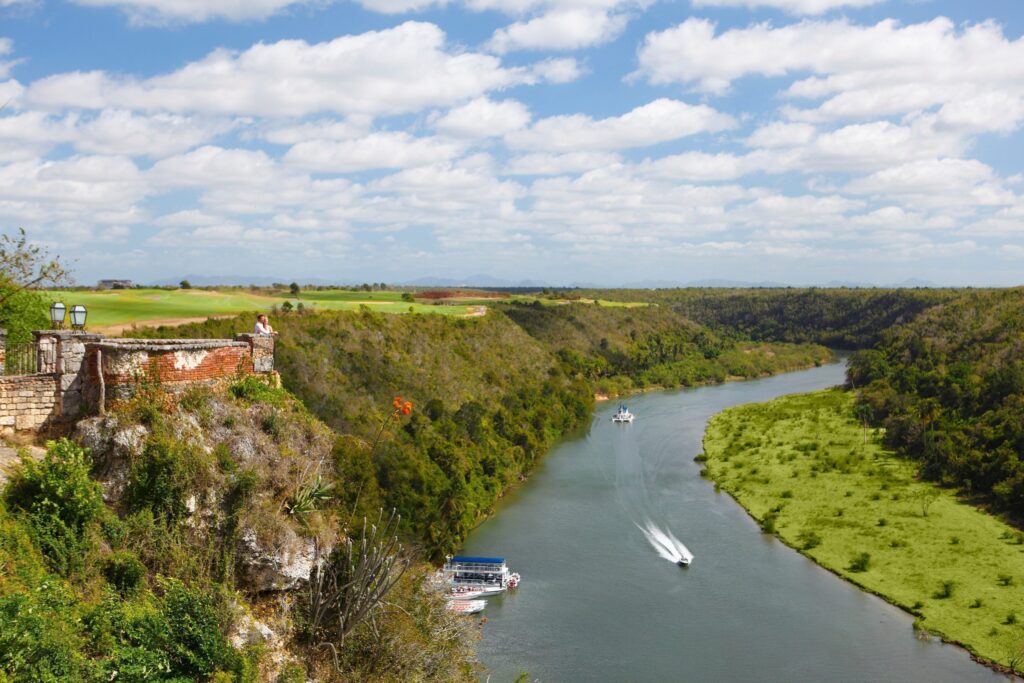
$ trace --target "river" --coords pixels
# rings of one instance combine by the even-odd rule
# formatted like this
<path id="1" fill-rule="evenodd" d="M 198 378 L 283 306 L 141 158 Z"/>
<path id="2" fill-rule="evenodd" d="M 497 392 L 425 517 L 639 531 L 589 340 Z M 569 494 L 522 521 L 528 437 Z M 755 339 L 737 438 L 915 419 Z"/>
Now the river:
<path id="1" fill-rule="evenodd" d="M 699 475 L 698 455 L 707 418 L 730 406 L 829 387 L 843 381 L 842 363 L 765 379 L 641 395 L 627 402 L 637 418 L 630 426 L 610 423 L 615 404 L 600 405 L 588 429 L 565 440 L 548 455 L 527 482 L 503 502 L 496 514 L 472 533 L 463 550 L 468 554 L 505 556 L 511 568 L 524 576 L 520 589 L 489 600 L 478 655 L 493 683 L 511 681 L 523 670 L 542 682 L 644 681 L 927 682 L 1001 681 L 1006 679 L 973 662 L 962 649 L 915 637 L 910 616 L 834 576 L 760 530 L 738 504 Z M 678 537 L 696 557 L 685 570 L 660 557 L 639 527 L 649 523 Z"/>

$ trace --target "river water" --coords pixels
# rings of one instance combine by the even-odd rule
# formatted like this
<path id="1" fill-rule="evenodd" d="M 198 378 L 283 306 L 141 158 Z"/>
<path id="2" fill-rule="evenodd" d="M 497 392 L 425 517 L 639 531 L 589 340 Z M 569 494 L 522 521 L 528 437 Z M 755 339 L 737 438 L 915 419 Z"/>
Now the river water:
<path id="1" fill-rule="evenodd" d="M 470 555 L 504 555 L 512 569 L 524 577 L 516 592 L 489 600 L 478 655 L 493 683 L 511 681 L 523 670 L 544 683 L 583 681 L 721 682 L 756 681 L 803 682 L 880 681 L 933 683 L 1006 680 L 972 661 L 961 649 L 915 638 L 908 615 L 846 583 L 769 536 L 765 536 L 737 503 L 701 477 L 696 463 L 707 418 L 729 406 L 828 387 L 843 381 L 843 366 L 836 364 L 766 379 L 636 396 L 628 402 L 637 419 L 628 426 L 609 421 L 616 405 L 600 405 L 588 430 L 568 439 L 549 453 L 527 483 L 503 502 L 496 514 L 472 533 L 463 550 Z M 661 557 L 640 528 L 649 524 L 680 539 L 696 557 L 685 570 Z"/>

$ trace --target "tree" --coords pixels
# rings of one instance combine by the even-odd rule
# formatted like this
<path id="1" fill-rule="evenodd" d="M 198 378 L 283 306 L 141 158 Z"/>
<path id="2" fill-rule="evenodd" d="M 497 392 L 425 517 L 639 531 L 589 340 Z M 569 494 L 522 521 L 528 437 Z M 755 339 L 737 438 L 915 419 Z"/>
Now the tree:
<path id="1" fill-rule="evenodd" d="M 24 230 L 20 228 L 16 235 L 0 234 L 0 326 L 8 331 L 8 337 L 11 342 L 26 341 L 31 337 L 31 330 L 48 326 L 47 308 L 49 304 L 47 298 L 36 290 L 48 286 L 60 286 L 70 283 L 69 273 L 57 257 L 51 257 L 45 248 L 30 243 Z"/>
<path id="2" fill-rule="evenodd" d="M 301 291 L 301 289 L 297 282 L 292 282 L 289 286 L 290 292 L 293 297 L 298 297 Z"/>
<path id="3" fill-rule="evenodd" d="M 183 289 L 191 289 L 192 287 L 191 283 L 186 278 L 179 283 L 180 288 Z"/>

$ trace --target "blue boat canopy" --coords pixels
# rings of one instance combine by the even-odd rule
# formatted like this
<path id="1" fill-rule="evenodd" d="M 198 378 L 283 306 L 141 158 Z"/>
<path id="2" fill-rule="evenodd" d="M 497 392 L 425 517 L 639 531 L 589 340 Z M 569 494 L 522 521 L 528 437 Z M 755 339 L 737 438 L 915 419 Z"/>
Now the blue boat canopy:
<path id="1" fill-rule="evenodd" d="M 473 563 L 480 564 L 503 564 L 506 558 L 500 557 L 461 556 L 454 556 L 451 561 L 454 562 Z"/>

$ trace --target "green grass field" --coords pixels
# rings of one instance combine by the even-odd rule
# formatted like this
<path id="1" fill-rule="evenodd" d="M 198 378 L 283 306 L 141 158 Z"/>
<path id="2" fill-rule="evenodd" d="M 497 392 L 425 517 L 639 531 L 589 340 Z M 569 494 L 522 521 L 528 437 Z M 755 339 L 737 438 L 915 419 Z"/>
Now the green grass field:
<path id="1" fill-rule="evenodd" d="M 296 306 L 299 302 L 314 310 L 353 310 L 365 305 L 376 311 L 391 313 L 415 312 L 454 315 L 468 315 L 474 311 L 473 307 L 465 305 L 436 305 L 401 301 L 402 292 L 357 292 L 337 290 L 302 292 L 298 299 L 284 295 L 278 296 L 235 289 L 215 290 L 189 289 L 168 290 L 156 289 L 127 289 L 100 291 L 52 291 L 47 294 L 69 306 L 76 304 L 86 305 L 88 311 L 87 328 L 100 331 L 136 324 L 142 325 L 169 324 L 214 316 L 260 311 L 269 312 L 274 305 L 281 306 L 287 301 Z"/>
<path id="2" fill-rule="evenodd" d="M 895 458 L 878 444 L 877 435 L 867 435 L 852 416 L 853 396 L 836 389 L 729 409 L 711 419 L 704 439 L 707 474 L 751 513 L 765 529 L 825 567 L 918 616 L 919 626 L 948 640 L 958 642 L 982 658 L 1021 672 L 1024 667 L 1024 533 L 957 499 L 953 492 L 916 480 L 914 464 Z"/>

